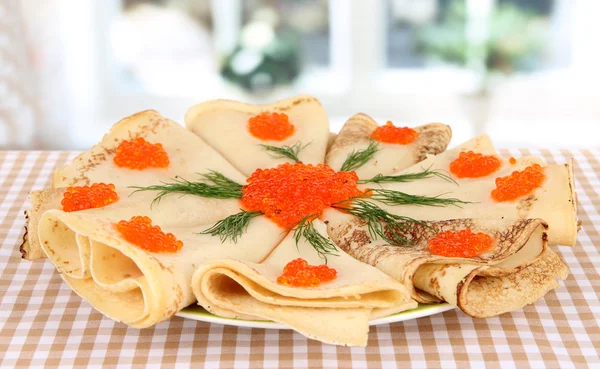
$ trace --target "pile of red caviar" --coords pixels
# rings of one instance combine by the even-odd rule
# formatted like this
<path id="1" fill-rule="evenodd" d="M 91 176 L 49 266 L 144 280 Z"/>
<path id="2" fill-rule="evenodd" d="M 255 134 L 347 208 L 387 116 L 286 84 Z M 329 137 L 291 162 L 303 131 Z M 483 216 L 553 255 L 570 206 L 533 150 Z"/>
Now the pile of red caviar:
<path id="1" fill-rule="evenodd" d="M 391 121 L 388 121 L 385 125 L 377 128 L 371 133 L 371 137 L 375 140 L 380 142 L 394 144 L 400 144 L 404 145 L 412 143 L 416 138 L 418 136 L 418 132 L 408 127 L 395 127 Z"/>
<path id="2" fill-rule="evenodd" d="M 278 278 L 277 283 L 294 287 L 317 287 L 322 283 L 334 280 L 337 276 L 337 272 L 336 270 L 325 265 L 309 265 L 305 259 L 298 258 L 291 261 L 284 267 L 283 272 Z"/>
<path id="3" fill-rule="evenodd" d="M 179 240 L 171 233 L 164 233 L 159 226 L 152 226 L 152 222 L 150 218 L 145 216 L 133 216 L 129 221 L 121 220 L 117 225 L 117 229 L 127 241 L 145 250 L 152 252 L 168 252 L 173 253 L 179 251 L 183 246 L 183 242 Z"/>
<path id="4" fill-rule="evenodd" d="M 117 166 L 131 169 L 142 170 L 149 168 L 165 168 L 169 166 L 169 158 L 161 143 L 152 144 L 148 142 L 143 138 L 140 137 L 133 140 L 125 140 L 117 147 L 116 154 L 114 158 L 114 162 Z"/>
<path id="5" fill-rule="evenodd" d="M 461 152 L 458 157 L 451 163 L 449 168 L 451 172 L 459 178 L 475 178 L 484 177 L 496 171 L 500 168 L 501 164 L 500 160 L 496 156 L 490 155 L 484 155 L 480 153 L 476 153 L 472 151 Z"/>
<path id="6" fill-rule="evenodd" d="M 457 232 L 449 231 L 444 231 L 429 240 L 429 251 L 433 254 L 449 257 L 461 257 L 466 258 L 473 257 L 489 249 L 493 246 L 493 240 L 491 236 L 482 232 L 474 233 L 469 229 L 464 229 Z"/>
<path id="7" fill-rule="evenodd" d="M 115 202 L 119 199 L 118 195 L 115 191 L 115 187 L 113 184 L 95 183 L 90 186 L 78 186 L 68 187 L 64 193 L 61 204 L 65 212 L 69 212 L 102 207 Z"/>
<path id="8" fill-rule="evenodd" d="M 286 163 L 270 169 L 257 169 L 247 180 L 247 184 L 243 187 L 242 206 L 249 211 L 260 211 L 280 226 L 287 229 L 291 228 L 308 215 L 319 214 L 333 204 L 361 194 L 356 184 L 358 177 L 354 172 L 336 172 L 328 166 L 323 164 L 316 165 L 299 163 Z"/>
<path id="9" fill-rule="evenodd" d="M 495 178 L 496 189 L 492 190 L 491 195 L 493 199 L 500 202 L 511 201 L 531 193 L 537 188 L 541 186 L 545 178 L 544 169 L 538 164 L 534 164 L 521 171 L 515 171 L 510 175 L 503 177 Z"/>
<path id="10" fill-rule="evenodd" d="M 289 118 L 286 114 L 280 113 L 262 113 L 249 119 L 248 124 L 248 129 L 253 136 L 262 140 L 270 140 L 281 141 L 289 137 L 294 133 L 295 129 L 294 125 L 290 123 Z"/>

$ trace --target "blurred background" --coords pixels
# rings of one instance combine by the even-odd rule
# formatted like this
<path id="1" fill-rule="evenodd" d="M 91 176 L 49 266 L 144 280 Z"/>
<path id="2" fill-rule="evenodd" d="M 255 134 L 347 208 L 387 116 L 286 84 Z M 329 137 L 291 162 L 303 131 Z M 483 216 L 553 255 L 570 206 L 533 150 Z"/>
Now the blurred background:
<path id="1" fill-rule="evenodd" d="M 401 126 L 443 121 L 454 129 L 453 145 L 486 131 L 500 147 L 600 147 L 600 21 L 600 0 L 105 0 L 0 0 L 0 148 L 35 149 L 88 149 L 119 119 L 143 109 L 153 109 L 181 123 L 188 107 L 208 99 L 221 98 L 263 103 L 305 92 L 317 96 L 330 114 L 332 130 L 339 130 L 348 116 L 360 112 L 368 113 L 382 124 L 388 119 Z"/>

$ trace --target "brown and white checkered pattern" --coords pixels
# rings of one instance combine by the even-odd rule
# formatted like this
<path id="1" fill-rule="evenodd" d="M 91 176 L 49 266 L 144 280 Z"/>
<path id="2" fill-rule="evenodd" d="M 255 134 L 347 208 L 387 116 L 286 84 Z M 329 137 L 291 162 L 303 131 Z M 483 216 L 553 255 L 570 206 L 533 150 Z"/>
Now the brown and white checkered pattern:
<path id="1" fill-rule="evenodd" d="M 555 151 L 551 150 L 506 150 L 502 154 L 543 156 L 549 163 L 562 162 L 574 156 L 579 204 L 579 217 L 583 224 L 577 246 L 556 248 L 571 268 L 571 274 L 562 287 L 547 294 L 545 298 L 522 310 L 489 319 L 473 319 L 456 310 L 405 322 L 372 327 L 367 348 L 338 347 L 309 340 L 290 330 L 273 330 L 242 328 L 205 323 L 176 317 L 145 330 L 133 329 L 104 317 L 76 295 L 63 283 L 49 261 L 22 262 L 18 248 L 23 230 L 23 217 L 28 191 L 48 186 L 53 168 L 71 160 L 76 154 L 53 152 L 0 152 L 0 348 L 0 367 L 117 367 L 146 366 L 159 368 L 178 367 L 236 368 L 317 367 L 389 368 L 424 367 L 462 368 L 471 367 L 502 368 L 569 368 L 600 367 L 600 167 L 600 150 Z"/>

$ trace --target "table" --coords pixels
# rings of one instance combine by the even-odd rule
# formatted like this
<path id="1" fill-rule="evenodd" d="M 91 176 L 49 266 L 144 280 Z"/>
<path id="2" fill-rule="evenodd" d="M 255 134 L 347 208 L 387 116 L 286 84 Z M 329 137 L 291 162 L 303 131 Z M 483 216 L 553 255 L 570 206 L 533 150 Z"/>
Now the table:
<path id="1" fill-rule="evenodd" d="M 545 298 L 519 311 L 484 320 L 472 318 L 456 310 L 415 320 L 372 327 L 367 348 L 338 347 L 309 340 L 290 330 L 273 330 L 242 328 L 210 324 L 176 317 L 144 330 L 131 328 L 104 317 L 76 295 L 64 284 L 49 261 L 22 262 L 18 249 L 23 233 L 23 212 L 27 207 L 28 190 L 48 187 L 53 169 L 68 162 L 77 153 L 57 152 L 0 152 L 0 367 L 127 367 L 147 365 L 158 368 L 181 367 L 234 368 L 286 368 L 295 367 L 390 368 L 423 367 L 464 368 L 468 366 L 494 368 L 569 368 L 600 367 L 600 150 L 515 150 L 501 150 L 504 155 L 542 155 L 549 163 L 564 162 L 570 157 L 575 158 L 579 216 L 583 226 L 576 247 L 555 247 L 571 268 L 571 274 L 560 288 L 547 294 Z"/>

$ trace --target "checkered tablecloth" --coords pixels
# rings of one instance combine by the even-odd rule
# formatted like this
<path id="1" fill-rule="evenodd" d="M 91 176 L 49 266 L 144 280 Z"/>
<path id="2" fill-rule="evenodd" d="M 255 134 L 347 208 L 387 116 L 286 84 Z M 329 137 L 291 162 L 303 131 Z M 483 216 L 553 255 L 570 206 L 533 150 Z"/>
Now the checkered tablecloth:
<path id="1" fill-rule="evenodd" d="M 560 288 L 547 294 L 545 298 L 522 310 L 488 319 L 474 319 L 456 310 L 405 322 L 371 327 L 368 348 L 337 347 L 309 340 L 290 330 L 273 330 L 242 328 L 199 322 L 176 317 L 148 329 L 138 330 L 105 318 L 77 296 L 62 281 L 49 261 L 22 262 L 18 247 L 23 235 L 23 212 L 28 206 L 27 195 L 30 190 L 49 186 L 51 173 L 56 166 L 63 165 L 74 157 L 75 153 L 53 152 L 0 152 L 0 367 L 127 367 L 147 365 L 158 368 L 178 367 L 235 368 L 280 368 L 299 367 L 386 368 L 429 367 L 456 368 L 475 367 L 498 368 L 600 368 L 600 150 L 551 151 L 547 150 L 503 150 L 504 155 L 541 155 L 550 163 L 561 163 L 574 156 L 580 219 L 583 225 L 576 247 L 555 247 L 569 265 L 572 273 Z"/>

